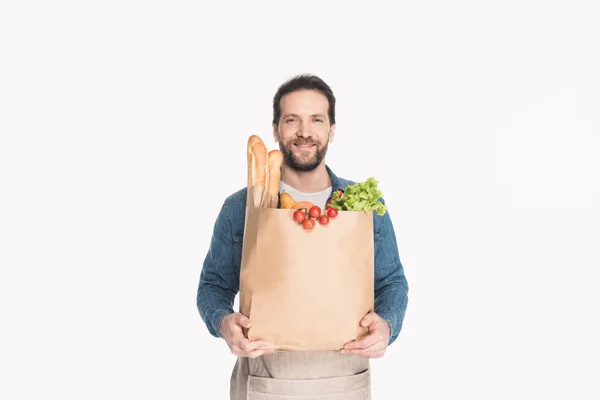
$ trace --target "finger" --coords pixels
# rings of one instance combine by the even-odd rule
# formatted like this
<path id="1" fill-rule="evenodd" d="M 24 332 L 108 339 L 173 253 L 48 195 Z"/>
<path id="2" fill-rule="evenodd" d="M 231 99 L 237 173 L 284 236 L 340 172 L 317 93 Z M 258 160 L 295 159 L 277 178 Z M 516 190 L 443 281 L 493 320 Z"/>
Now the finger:
<path id="1" fill-rule="evenodd" d="M 275 345 L 271 343 L 264 340 L 249 340 L 243 337 L 237 342 L 242 351 L 249 352 L 259 349 L 274 349 Z"/>
<path id="2" fill-rule="evenodd" d="M 264 340 L 255 340 L 250 342 L 256 344 L 256 347 L 254 348 L 261 349 L 270 349 L 275 348 L 275 345 L 271 343 Z"/>
<path id="3" fill-rule="evenodd" d="M 263 355 L 275 353 L 273 352 L 277 351 L 273 348 L 274 349 L 258 349 L 247 353 L 247 357 L 251 358 L 255 358 Z"/>
<path id="4" fill-rule="evenodd" d="M 373 345 L 377 342 L 381 340 L 383 340 L 379 337 L 380 336 L 375 334 L 371 334 L 362 339 L 350 342 L 344 345 L 344 349 L 365 349 Z"/>
<path id="5" fill-rule="evenodd" d="M 372 359 L 376 358 L 380 358 L 384 356 L 385 352 L 384 350 L 380 350 L 376 351 L 363 351 L 359 353 L 354 354 L 356 355 L 365 358 Z"/>
<path id="6" fill-rule="evenodd" d="M 240 351 L 246 351 L 250 343 L 249 339 L 246 338 L 243 334 L 240 327 L 239 332 L 237 332 L 232 335 L 229 343 L 230 347 L 236 347 L 240 349 Z"/>
<path id="7" fill-rule="evenodd" d="M 264 340 L 257 340 L 251 341 L 243 337 L 232 344 L 231 349 L 234 354 L 238 356 L 247 357 L 255 357 L 259 356 L 263 354 L 269 354 L 275 351 L 275 345 L 271 343 Z"/>
<path id="8" fill-rule="evenodd" d="M 368 346 L 363 347 L 347 348 L 343 348 L 342 351 L 344 353 L 369 352 L 368 351 L 379 349 L 385 347 L 383 342 L 379 341 L 376 341 L 376 342 Z"/>
<path id="9" fill-rule="evenodd" d="M 341 352 L 344 354 L 349 354 L 358 355 L 367 358 L 378 358 L 383 356 L 386 350 L 386 346 L 382 343 L 379 342 L 367 348 L 361 349 L 342 350 Z"/>
<path id="10" fill-rule="evenodd" d="M 270 354 L 276 351 L 275 346 L 271 345 L 273 347 L 267 348 L 254 348 L 256 345 L 256 343 L 251 343 L 247 345 L 237 346 L 239 345 L 234 345 L 230 348 L 232 353 L 237 356 L 254 358 L 264 354 Z"/>
<path id="11" fill-rule="evenodd" d="M 239 346 L 243 352 L 247 352 L 246 353 L 256 349 L 257 346 L 256 343 L 253 343 L 248 340 L 249 339 L 244 339 L 239 342 Z"/>

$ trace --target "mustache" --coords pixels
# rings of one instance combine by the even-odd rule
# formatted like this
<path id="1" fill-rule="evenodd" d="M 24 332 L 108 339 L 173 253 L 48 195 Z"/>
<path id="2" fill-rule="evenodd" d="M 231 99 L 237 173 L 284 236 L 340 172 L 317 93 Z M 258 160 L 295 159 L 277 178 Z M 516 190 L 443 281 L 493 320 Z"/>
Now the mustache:
<path id="1" fill-rule="evenodd" d="M 300 145 L 310 145 L 308 144 L 314 145 L 319 144 L 312 140 L 305 140 L 295 139 L 297 140 L 293 140 L 292 143 Z"/>

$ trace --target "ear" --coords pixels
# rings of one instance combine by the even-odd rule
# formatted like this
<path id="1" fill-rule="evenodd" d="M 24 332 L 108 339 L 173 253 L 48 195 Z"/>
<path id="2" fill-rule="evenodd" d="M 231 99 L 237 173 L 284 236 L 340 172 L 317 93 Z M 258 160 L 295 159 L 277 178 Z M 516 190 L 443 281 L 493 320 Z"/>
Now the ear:
<path id="1" fill-rule="evenodd" d="M 336 124 L 334 123 L 335 124 L 331 125 L 330 130 L 329 139 L 329 143 L 332 143 L 333 139 L 334 139 L 335 133 Z"/>
<path id="2" fill-rule="evenodd" d="M 277 126 L 274 124 L 272 124 L 273 130 L 273 136 L 275 143 L 277 143 L 279 139 L 278 131 L 277 130 Z"/>

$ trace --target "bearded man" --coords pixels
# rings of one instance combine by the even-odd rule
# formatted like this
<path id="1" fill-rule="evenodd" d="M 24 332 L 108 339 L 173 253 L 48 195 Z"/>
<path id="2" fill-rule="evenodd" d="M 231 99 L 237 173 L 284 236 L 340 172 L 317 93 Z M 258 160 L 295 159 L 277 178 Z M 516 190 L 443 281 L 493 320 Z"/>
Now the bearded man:
<path id="1" fill-rule="evenodd" d="M 231 375 L 230 398 L 234 400 L 266 400 L 310 398 L 316 400 L 370 400 L 370 358 L 382 357 L 400 333 L 408 301 L 408 285 L 400 259 L 393 225 L 388 211 L 382 216 L 374 215 L 375 281 L 375 311 L 366 314 L 359 323 L 370 331 L 364 338 L 347 343 L 340 351 L 274 351 L 274 344 L 259 340 L 251 341 L 244 336 L 242 328 L 251 328 L 252 321 L 233 309 L 234 299 L 239 290 L 240 269 L 246 206 L 247 188 L 243 188 L 225 199 L 215 224 L 209 250 L 202 268 L 197 294 L 197 308 L 211 335 L 225 340 L 232 353 L 238 356 Z M 335 98 L 330 86 L 317 76 L 304 74 L 292 78 L 279 87 L 273 99 L 273 136 L 284 156 L 281 170 L 280 193 L 287 192 L 297 201 L 309 201 L 324 209 L 335 191 L 344 189 L 355 182 L 336 176 L 325 162 L 326 153 L 335 136 Z M 249 384 L 249 376 L 254 377 Z"/>

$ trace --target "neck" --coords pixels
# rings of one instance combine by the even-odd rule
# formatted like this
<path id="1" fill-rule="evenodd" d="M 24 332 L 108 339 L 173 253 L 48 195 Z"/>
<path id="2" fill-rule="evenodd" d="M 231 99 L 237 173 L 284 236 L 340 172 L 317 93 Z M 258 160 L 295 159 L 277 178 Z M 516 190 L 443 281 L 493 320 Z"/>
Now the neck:
<path id="1" fill-rule="evenodd" d="M 331 184 L 330 177 L 325 167 L 324 161 L 312 171 L 298 171 L 283 163 L 281 170 L 281 180 L 286 184 L 301 192 L 310 193 L 321 191 L 327 189 Z"/>

